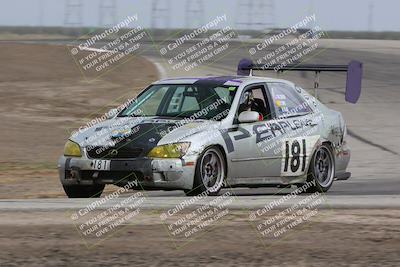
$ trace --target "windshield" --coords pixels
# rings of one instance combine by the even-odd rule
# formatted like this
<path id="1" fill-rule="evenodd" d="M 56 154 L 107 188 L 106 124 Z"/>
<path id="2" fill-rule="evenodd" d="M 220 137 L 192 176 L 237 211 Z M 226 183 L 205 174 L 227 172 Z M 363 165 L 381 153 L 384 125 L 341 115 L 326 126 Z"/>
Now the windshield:
<path id="1" fill-rule="evenodd" d="M 135 101 L 118 115 L 121 117 L 132 116 L 149 116 L 170 117 L 215 120 L 220 120 L 226 117 L 228 113 L 237 90 L 237 86 L 192 85 L 194 84 L 186 85 L 182 84 L 176 85 L 169 85 L 164 84 L 160 85 L 153 85 L 139 95 Z"/>

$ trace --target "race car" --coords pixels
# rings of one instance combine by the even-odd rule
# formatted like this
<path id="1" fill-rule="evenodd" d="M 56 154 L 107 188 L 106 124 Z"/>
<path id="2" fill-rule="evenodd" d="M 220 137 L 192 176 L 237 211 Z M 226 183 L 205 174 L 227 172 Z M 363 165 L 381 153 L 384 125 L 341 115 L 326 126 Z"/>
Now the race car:
<path id="1" fill-rule="evenodd" d="M 344 180 L 351 176 L 346 170 L 350 159 L 350 151 L 346 139 L 346 125 L 341 113 L 329 108 L 296 84 L 286 80 L 252 76 L 253 70 L 271 70 L 277 66 L 260 66 L 244 59 L 238 65 L 238 75 L 195 78 L 172 78 L 155 82 L 144 90 L 134 99 L 107 114 L 106 118 L 80 128 L 68 140 L 58 164 L 60 180 L 67 196 L 71 198 L 99 197 L 107 183 L 142 190 L 183 190 L 188 195 L 208 194 L 215 195 L 224 187 L 278 187 L 301 186 L 308 183 L 307 192 L 327 192 L 335 179 Z M 347 71 L 346 99 L 352 102 L 357 101 L 361 87 L 361 63 L 353 61 L 348 65 L 306 65 L 286 66 L 279 71 L 291 70 L 308 71 Z"/>

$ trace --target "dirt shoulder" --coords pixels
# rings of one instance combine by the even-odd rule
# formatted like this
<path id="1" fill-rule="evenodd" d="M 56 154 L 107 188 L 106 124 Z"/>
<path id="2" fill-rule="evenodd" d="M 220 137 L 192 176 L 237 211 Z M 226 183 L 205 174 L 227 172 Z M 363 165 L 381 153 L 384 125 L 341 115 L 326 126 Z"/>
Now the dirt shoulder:
<path id="1" fill-rule="evenodd" d="M 66 46 L 1 43 L 0 48 L 0 55 L 3 67 L 0 73 L 0 119 L 1 123 L 0 140 L 1 153 L 0 158 L 0 198 L 52 197 L 64 195 L 59 185 L 56 169 L 58 156 L 62 153 L 64 144 L 71 131 L 113 108 L 121 104 L 129 98 L 135 96 L 139 90 L 158 78 L 157 70 L 153 64 L 140 57 L 133 57 L 113 70 L 100 77 L 84 77 L 80 71 Z"/>
<path id="2" fill-rule="evenodd" d="M 142 213 L 143 216 L 127 225 L 119 232 L 92 248 L 87 248 L 65 212 L 29 212 L 4 212 L 3 216 L 7 219 L 1 221 L 0 234 L 0 266 L 137 266 L 262 266 L 398 266 L 400 255 L 398 248 L 400 244 L 400 214 L 398 210 L 337 210 L 333 211 L 321 211 L 319 215 L 305 224 L 294 229 L 292 233 L 279 240 L 268 240 L 260 242 L 260 236 L 248 223 L 246 212 L 234 211 L 219 221 L 216 227 L 197 238 L 190 243 L 177 249 L 165 228 L 160 222 L 159 213 L 147 211 Z M 183 244 L 186 240 L 178 239 L 175 244 Z"/>

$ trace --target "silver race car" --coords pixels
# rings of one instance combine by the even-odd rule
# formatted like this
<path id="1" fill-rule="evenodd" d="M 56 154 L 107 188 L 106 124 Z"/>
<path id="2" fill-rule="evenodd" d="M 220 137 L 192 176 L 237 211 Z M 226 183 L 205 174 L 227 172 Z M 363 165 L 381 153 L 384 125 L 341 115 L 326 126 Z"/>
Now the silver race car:
<path id="1" fill-rule="evenodd" d="M 65 146 L 64 155 L 60 157 L 58 165 L 61 182 L 68 197 L 100 197 L 106 183 L 146 190 L 184 190 L 187 195 L 216 194 L 224 187 L 299 186 L 309 182 L 308 192 L 327 192 L 335 179 L 344 180 L 351 176 L 346 170 L 350 157 L 350 151 L 346 142 L 346 125 L 340 113 L 329 108 L 294 83 L 284 80 L 251 76 L 254 70 L 271 70 L 275 66 L 259 66 L 243 59 L 238 66 L 238 75 L 229 77 L 183 78 L 161 80 L 152 84 L 139 94 L 137 98 L 108 113 L 105 119 L 101 118 L 80 128 L 70 137 Z M 347 71 L 346 99 L 353 103 L 357 101 L 361 84 L 361 63 L 353 61 L 348 66 L 308 65 L 286 66 L 280 70 L 316 71 Z"/>

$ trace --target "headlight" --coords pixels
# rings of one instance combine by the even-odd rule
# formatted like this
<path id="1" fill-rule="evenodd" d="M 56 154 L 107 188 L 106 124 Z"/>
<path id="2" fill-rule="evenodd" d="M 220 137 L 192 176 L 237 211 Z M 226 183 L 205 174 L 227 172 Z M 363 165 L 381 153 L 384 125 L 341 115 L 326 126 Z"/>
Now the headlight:
<path id="1" fill-rule="evenodd" d="M 148 157 L 155 158 L 180 158 L 185 155 L 190 146 L 190 142 L 185 142 L 181 143 L 176 143 L 164 145 L 162 145 L 155 147 L 148 153 Z"/>
<path id="2" fill-rule="evenodd" d="M 64 148 L 64 156 L 82 157 L 80 146 L 76 143 L 69 140 L 68 140 L 65 145 Z"/>

